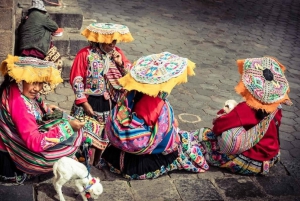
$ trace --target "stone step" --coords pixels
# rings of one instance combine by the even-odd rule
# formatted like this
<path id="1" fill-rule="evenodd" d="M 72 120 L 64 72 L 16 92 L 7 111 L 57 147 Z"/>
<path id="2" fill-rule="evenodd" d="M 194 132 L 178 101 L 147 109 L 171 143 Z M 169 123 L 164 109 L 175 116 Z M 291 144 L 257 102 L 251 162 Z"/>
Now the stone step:
<path id="1" fill-rule="evenodd" d="M 70 71 L 70 70 L 72 66 L 74 60 L 74 56 L 72 57 L 62 57 L 63 64 L 62 73 L 62 77 L 64 81 L 68 82 L 70 78 L 69 79 Z"/>
<path id="2" fill-rule="evenodd" d="M 59 27 L 66 28 L 66 27 L 70 28 L 74 28 L 81 29 L 83 20 L 83 14 L 81 9 L 79 5 L 78 4 L 77 0 L 60 0 L 61 6 L 49 6 L 46 2 L 45 5 L 47 10 L 53 20 L 56 21 L 59 26 Z"/>
<path id="3" fill-rule="evenodd" d="M 20 185 L 5 183 L 0 183 L 0 196 L 2 201 L 15 201 L 19 200 L 34 201 L 35 199 L 33 184 L 32 182 L 27 182 L 25 181 L 24 185 Z"/>
<path id="4" fill-rule="evenodd" d="M 50 15 L 53 20 L 60 26 L 58 27 L 64 28 L 68 27 L 69 28 L 73 28 L 80 29 L 82 26 L 83 18 L 83 14 L 81 9 L 77 1 L 78 0 L 49 0 L 50 2 L 59 3 L 59 6 L 55 6 L 48 3 L 44 1 L 45 6 L 47 11 Z M 21 0 L 18 4 L 19 7 L 23 8 L 23 16 L 25 16 L 27 12 L 29 7 L 31 7 L 31 0 Z"/>
<path id="5" fill-rule="evenodd" d="M 80 34 L 80 30 L 77 30 L 69 28 L 64 28 L 64 31 L 62 36 L 56 36 L 52 37 L 53 44 L 57 47 L 60 54 L 64 57 L 75 56 L 80 49 L 88 45 L 88 43 L 85 37 Z"/>

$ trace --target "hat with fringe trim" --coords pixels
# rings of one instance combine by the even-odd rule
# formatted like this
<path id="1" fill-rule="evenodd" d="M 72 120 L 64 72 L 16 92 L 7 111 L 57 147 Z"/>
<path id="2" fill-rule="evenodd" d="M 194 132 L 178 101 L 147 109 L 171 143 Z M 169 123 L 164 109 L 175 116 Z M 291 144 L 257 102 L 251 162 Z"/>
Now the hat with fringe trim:
<path id="1" fill-rule="evenodd" d="M 45 82 L 51 84 L 58 84 L 62 82 L 63 82 L 60 71 L 55 68 L 55 64 L 52 62 L 46 61 L 31 57 L 23 57 L 8 55 L 6 59 L 1 63 L 0 70 L 3 76 L 7 74 L 11 77 L 16 80 L 17 83 L 19 83 L 23 80 L 27 82 L 27 83 L 40 82 Z"/>
<path id="2" fill-rule="evenodd" d="M 118 24 L 110 23 L 91 23 L 91 24 L 87 26 L 87 28 L 83 30 L 81 34 L 87 38 L 88 40 L 93 42 L 110 44 L 111 43 L 115 40 L 118 42 L 130 42 L 134 40 L 127 26 Z"/>
<path id="3" fill-rule="evenodd" d="M 238 70 L 241 75 L 241 80 L 235 88 L 236 92 L 242 96 L 246 101 L 249 106 L 255 109 L 261 109 L 267 112 L 273 112 L 281 103 L 289 105 L 293 104 L 288 97 L 289 90 L 290 92 L 289 84 L 284 74 L 285 67 L 275 59 L 271 57 L 263 57 L 261 58 L 253 58 L 241 60 L 237 60 Z"/>
<path id="4" fill-rule="evenodd" d="M 177 85 L 182 83 L 186 83 L 188 79 L 186 78 L 189 76 L 195 75 L 194 70 L 196 64 L 186 58 L 183 58 L 171 53 L 167 52 L 163 52 L 158 54 L 154 54 L 142 57 L 137 60 L 128 74 L 118 80 L 121 86 L 128 91 L 132 90 L 136 90 L 148 95 L 155 97 L 159 95 L 161 91 L 170 95 L 172 89 Z"/>

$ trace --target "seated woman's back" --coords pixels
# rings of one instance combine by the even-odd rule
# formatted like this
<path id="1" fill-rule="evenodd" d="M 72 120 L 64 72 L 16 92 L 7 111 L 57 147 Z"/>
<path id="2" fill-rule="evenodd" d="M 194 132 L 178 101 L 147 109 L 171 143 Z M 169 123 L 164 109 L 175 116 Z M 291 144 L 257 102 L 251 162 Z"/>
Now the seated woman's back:
<path id="1" fill-rule="evenodd" d="M 243 126 L 247 130 L 253 127 L 259 123 L 262 119 L 259 118 L 257 114 L 258 111 L 253 109 L 248 106 L 246 102 L 242 102 L 235 107 L 231 112 L 217 119 L 214 123 L 213 132 L 217 135 L 221 135 L 223 132 L 236 127 Z M 270 124 L 268 129 L 264 136 L 255 146 L 248 150 L 242 153 L 248 157 L 260 161 L 265 161 L 270 159 L 274 157 L 278 153 L 279 149 L 279 144 L 277 130 L 276 125 L 274 119 Z M 280 125 L 282 114 L 279 109 L 275 116 L 276 119 Z"/>
<path id="2" fill-rule="evenodd" d="M 153 126 L 156 122 L 158 118 L 162 108 L 164 104 L 164 100 L 158 97 L 154 97 L 144 94 L 143 94 L 141 98 L 137 101 L 136 102 L 133 109 L 133 112 L 135 112 L 137 116 L 138 117 L 144 120 L 146 125 L 151 126 Z"/>

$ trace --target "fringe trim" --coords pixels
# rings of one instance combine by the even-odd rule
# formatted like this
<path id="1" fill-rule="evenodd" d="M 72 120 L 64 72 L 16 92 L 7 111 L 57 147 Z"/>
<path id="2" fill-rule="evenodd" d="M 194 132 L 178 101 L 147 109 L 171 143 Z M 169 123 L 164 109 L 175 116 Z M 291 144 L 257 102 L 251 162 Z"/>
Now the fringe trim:
<path id="1" fill-rule="evenodd" d="M 16 80 L 17 84 L 23 80 L 27 82 L 27 83 L 40 82 L 45 82 L 51 84 L 58 84 L 64 81 L 61 77 L 61 72 L 55 68 L 55 66 L 40 67 L 40 68 L 32 66 L 29 64 L 25 66 L 20 67 L 14 63 L 21 61 L 20 60 L 18 56 L 8 55 L 6 59 L 1 63 L 0 70 L 3 76 L 7 74 L 11 77 Z"/>
<path id="2" fill-rule="evenodd" d="M 155 97 L 161 92 L 165 92 L 169 94 L 170 94 L 172 90 L 175 86 L 188 81 L 188 76 L 192 76 L 195 75 L 194 68 L 196 67 L 195 63 L 189 60 L 188 61 L 188 65 L 181 75 L 177 76 L 179 77 L 172 78 L 166 82 L 159 84 L 146 84 L 138 82 L 132 77 L 130 73 L 129 73 L 123 77 L 118 80 L 120 85 L 125 89 L 129 91 L 134 90 L 136 90 L 147 95 Z"/>
<path id="3" fill-rule="evenodd" d="M 292 103 L 288 96 L 289 90 L 282 99 L 274 103 L 270 104 L 262 103 L 253 97 L 252 95 L 246 88 L 242 81 L 241 80 L 235 88 L 235 91 L 243 97 L 248 105 L 252 108 L 256 109 L 256 110 L 260 109 L 264 110 L 269 113 L 270 113 L 276 110 L 279 105 L 280 104 L 284 104 L 291 105 Z"/>
<path id="4" fill-rule="evenodd" d="M 122 34 L 118 32 L 116 32 L 112 34 L 102 34 L 90 31 L 89 29 L 84 29 L 81 33 L 81 35 L 85 36 L 89 42 L 90 41 L 100 43 L 104 43 L 109 44 L 113 42 L 115 40 L 118 42 L 116 43 L 123 42 L 130 42 L 134 40 L 134 39 L 131 34 L 131 33 Z"/>

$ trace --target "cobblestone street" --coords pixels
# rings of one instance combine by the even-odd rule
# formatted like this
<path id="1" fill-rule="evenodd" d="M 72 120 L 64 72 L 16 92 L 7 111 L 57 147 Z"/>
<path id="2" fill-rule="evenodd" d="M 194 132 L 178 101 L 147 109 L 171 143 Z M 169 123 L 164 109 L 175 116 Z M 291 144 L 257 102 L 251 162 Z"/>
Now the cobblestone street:
<path id="1" fill-rule="evenodd" d="M 236 63 L 237 59 L 260 57 L 267 55 L 275 57 L 287 68 L 286 75 L 290 85 L 291 91 L 289 95 L 293 103 L 291 107 L 283 106 L 283 116 L 280 131 L 281 153 L 281 162 L 271 169 L 270 175 L 253 177 L 235 175 L 213 167 L 205 173 L 196 174 L 180 171 L 172 173 L 153 180 L 137 181 L 128 181 L 117 175 L 112 174 L 106 169 L 100 171 L 93 168 L 92 174 L 101 178 L 104 188 L 104 192 L 98 200 L 133 200 L 140 201 L 151 200 L 158 201 L 181 200 L 185 201 L 214 200 L 264 200 L 293 201 L 300 200 L 300 62 L 300 1 L 294 0 L 178 0 L 133 0 L 129 1 L 121 0 L 110 0 L 106 1 L 92 0 L 77 0 L 84 14 L 84 24 L 91 21 L 120 23 L 128 26 L 135 41 L 118 45 L 132 62 L 142 56 L 167 51 L 189 59 L 196 63 L 195 76 L 190 78 L 188 83 L 175 87 L 169 98 L 182 130 L 191 130 L 203 127 L 212 127 L 212 121 L 218 110 L 222 108 L 225 101 L 229 99 L 242 100 L 235 92 L 234 88 L 239 79 Z M 45 96 L 46 102 L 56 104 L 69 112 L 74 100 L 74 94 L 68 82 L 59 85 L 55 92 Z M 57 200 L 51 181 L 46 175 L 38 184 L 34 184 L 36 200 L 40 201 Z M 73 185 L 69 184 L 64 187 L 64 195 L 70 201 L 75 199 Z M 1 186 L 0 193 L 5 190 L 9 186 Z M 29 188 L 24 184 L 23 189 Z"/>
<path id="2" fill-rule="evenodd" d="M 291 107 L 284 107 L 282 124 L 280 130 L 282 162 L 272 169 L 270 175 L 266 177 L 244 177 L 221 171 L 215 168 L 203 174 L 195 174 L 184 172 L 173 173 L 155 180 L 139 181 L 127 181 L 105 170 L 105 177 L 101 174 L 105 191 L 100 200 L 230 200 L 296 200 L 300 199 L 300 186 L 298 180 L 300 163 L 297 162 L 300 157 L 300 79 L 300 41 L 298 36 L 300 23 L 300 2 L 289 0 L 282 1 L 278 0 L 266 1 L 245 0 L 235 1 L 231 0 L 217 1 L 202 0 L 124 1 L 113 0 L 107 1 L 87 0 L 78 0 L 84 14 L 84 21 L 95 20 L 99 22 L 113 22 L 127 25 L 135 39 L 132 43 L 119 44 L 131 61 L 135 61 L 142 56 L 167 51 L 187 58 L 196 63 L 196 76 L 190 78 L 187 84 L 176 86 L 169 99 L 179 120 L 180 128 L 184 130 L 191 130 L 206 126 L 211 127 L 212 120 L 227 99 L 242 100 L 233 90 L 239 79 L 235 60 L 268 55 L 276 57 L 287 69 L 286 76 L 290 83 L 291 90 L 290 97 L 295 105 Z M 64 83 L 63 87 L 57 89 L 55 94 L 47 96 L 46 100 L 56 102 L 63 108 L 69 110 L 74 97 L 68 83 Z M 43 195 L 43 189 L 38 193 L 38 198 Z"/>

